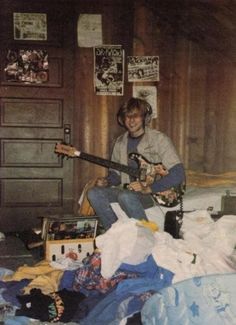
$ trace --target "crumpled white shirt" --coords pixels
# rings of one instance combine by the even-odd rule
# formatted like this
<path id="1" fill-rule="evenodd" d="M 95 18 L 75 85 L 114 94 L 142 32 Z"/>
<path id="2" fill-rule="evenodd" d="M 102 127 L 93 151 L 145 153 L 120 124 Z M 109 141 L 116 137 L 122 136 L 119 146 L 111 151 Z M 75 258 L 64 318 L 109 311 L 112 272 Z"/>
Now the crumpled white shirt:
<path id="1" fill-rule="evenodd" d="M 184 239 L 175 239 L 167 233 L 155 233 L 156 243 L 153 249 L 152 253 L 157 265 L 161 266 L 171 271 L 176 274 L 173 279 L 173 283 L 181 281 L 191 277 L 217 273 L 236 272 L 236 266 L 231 257 L 234 253 L 236 244 L 236 215 L 231 215 L 223 216 L 214 223 L 207 211 L 198 210 L 192 213 L 184 214 L 183 223 L 181 230 Z"/>
<path id="2" fill-rule="evenodd" d="M 105 278 L 109 278 L 112 276 L 122 263 L 127 263 L 132 265 L 136 265 L 141 263 L 145 261 L 150 254 L 153 247 L 155 243 L 154 233 L 148 228 L 141 226 L 137 225 L 138 221 L 137 219 L 129 218 L 125 218 L 114 223 L 109 230 L 105 233 L 96 237 L 96 245 L 101 253 L 101 275 Z"/>

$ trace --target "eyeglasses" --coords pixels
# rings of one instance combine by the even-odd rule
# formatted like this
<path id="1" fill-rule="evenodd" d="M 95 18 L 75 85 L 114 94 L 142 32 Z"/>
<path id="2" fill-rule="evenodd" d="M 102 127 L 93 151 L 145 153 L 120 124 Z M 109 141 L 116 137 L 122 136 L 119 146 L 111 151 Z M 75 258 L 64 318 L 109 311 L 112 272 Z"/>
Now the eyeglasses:
<path id="1" fill-rule="evenodd" d="M 143 118 L 143 115 L 139 113 L 133 113 L 131 114 L 126 114 L 125 116 L 125 120 L 132 119 L 136 119 Z"/>

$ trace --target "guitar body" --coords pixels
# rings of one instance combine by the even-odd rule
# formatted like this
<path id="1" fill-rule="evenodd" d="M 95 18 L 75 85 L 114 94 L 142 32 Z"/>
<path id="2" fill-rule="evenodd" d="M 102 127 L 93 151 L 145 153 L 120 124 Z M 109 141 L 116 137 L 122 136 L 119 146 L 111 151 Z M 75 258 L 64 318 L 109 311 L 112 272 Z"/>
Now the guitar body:
<path id="1" fill-rule="evenodd" d="M 156 163 L 152 163 L 148 161 L 145 157 L 138 153 L 130 153 L 129 158 L 137 162 L 138 168 L 135 168 L 124 165 L 108 160 L 79 151 L 74 147 L 66 145 L 59 143 L 57 143 L 55 147 L 55 153 L 60 155 L 69 157 L 74 158 L 76 157 L 93 163 L 107 168 L 111 168 L 127 174 L 135 178 L 143 184 L 143 186 L 150 186 L 154 181 L 159 179 L 164 176 L 168 175 L 168 171 L 164 165 L 160 162 Z M 173 207 L 180 203 L 184 192 L 184 185 L 180 185 L 172 188 L 165 191 L 156 193 L 152 193 L 153 198 L 155 199 L 158 204 L 169 207 Z"/>
<path id="2" fill-rule="evenodd" d="M 141 172 L 140 175 L 139 179 L 141 182 L 143 181 L 147 183 L 148 185 L 152 184 L 157 177 L 162 177 L 167 175 L 168 173 L 167 169 L 165 167 L 161 162 L 157 163 L 152 163 L 148 161 L 145 157 L 138 153 L 129 153 L 129 158 L 137 162 L 138 167 Z"/>
<path id="3" fill-rule="evenodd" d="M 161 163 L 152 163 L 148 161 L 145 157 L 138 153 L 130 153 L 129 158 L 136 161 L 141 171 L 139 181 L 142 182 L 145 186 L 149 186 L 157 179 L 168 175 L 168 171 L 165 166 Z M 173 187 L 164 191 L 156 193 L 152 193 L 154 200 L 160 205 L 167 207 L 173 207 L 180 203 L 185 190 L 183 184 L 177 187 L 179 188 Z"/>

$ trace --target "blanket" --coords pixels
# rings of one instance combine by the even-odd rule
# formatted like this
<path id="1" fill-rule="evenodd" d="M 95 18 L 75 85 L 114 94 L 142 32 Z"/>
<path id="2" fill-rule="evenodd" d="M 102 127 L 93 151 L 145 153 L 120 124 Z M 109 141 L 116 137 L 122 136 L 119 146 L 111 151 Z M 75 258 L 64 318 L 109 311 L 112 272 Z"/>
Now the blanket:
<path id="1" fill-rule="evenodd" d="M 151 297 L 144 305 L 141 311 L 142 325 L 156 325 L 173 324 L 177 325 L 188 324 L 197 324 L 206 325 L 210 324 L 219 325 L 231 325 L 236 324 L 236 273 L 222 274 L 199 277 L 183 281 L 162 290 Z"/>
<path id="2" fill-rule="evenodd" d="M 19 281 L 25 279 L 31 280 L 29 284 L 24 288 L 24 293 L 29 293 L 31 289 L 36 288 L 41 289 L 44 294 L 48 294 L 51 292 L 57 291 L 60 283 L 61 278 L 63 274 L 63 271 L 54 268 L 50 265 L 48 261 L 43 260 L 34 266 L 27 266 L 25 265 L 18 268 L 14 273 L 9 275 L 3 276 L 2 280 L 7 281 Z"/>

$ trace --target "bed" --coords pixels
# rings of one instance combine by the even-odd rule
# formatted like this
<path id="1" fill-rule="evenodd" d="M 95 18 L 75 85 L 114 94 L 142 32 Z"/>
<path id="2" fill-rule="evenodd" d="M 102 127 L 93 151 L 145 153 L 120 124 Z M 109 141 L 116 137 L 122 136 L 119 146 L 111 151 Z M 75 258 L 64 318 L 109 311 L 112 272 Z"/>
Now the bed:
<path id="1" fill-rule="evenodd" d="M 202 210 L 206 210 L 210 211 L 212 215 L 223 215 L 225 210 L 226 214 L 230 213 L 236 213 L 236 172 L 230 172 L 216 175 L 207 173 L 195 172 L 196 171 L 187 170 L 186 175 L 186 191 L 183 197 L 183 210 L 186 211 Z M 178 206 L 172 208 L 168 208 L 161 206 L 156 206 L 152 208 L 147 209 L 146 212 L 149 220 L 159 223 L 160 229 L 164 229 L 164 218 L 167 212 L 172 210 L 176 210 L 180 209 L 180 205 L 176 205 Z M 232 202 L 229 207 L 231 208 L 227 210 L 227 206 L 223 204 L 226 197 Z"/>
<path id="2" fill-rule="evenodd" d="M 113 208 L 118 217 L 118 221 L 104 234 L 97 236 L 96 241 L 97 250 L 85 259 L 82 264 L 74 269 L 53 269 L 51 265 L 43 265 L 43 270 L 49 267 L 50 273 L 45 275 L 40 271 L 44 283 L 40 282 L 35 276 L 32 280 L 32 273 L 36 273 L 34 267 L 26 269 L 31 272 L 31 278 L 26 283 L 22 283 L 23 275 L 3 268 L 0 273 L 0 289 L 1 305 L 10 304 L 13 309 L 4 312 L 5 324 L 23 324 L 14 313 L 19 306 L 14 294 L 19 293 L 19 285 L 16 293 L 11 285 L 13 280 L 21 284 L 21 294 L 29 293 L 32 288 L 39 288 L 46 295 L 53 290 L 67 290 L 82 293 L 85 298 L 79 305 L 70 322 L 85 325 L 94 324 L 98 325 L 153 324 L 207 324 L 211 322 L 215 324 L 236 324 L 236 235 L 236 214 L 222 214 L 222 196 L 233 196 L 236 191 L 236 173 L 228 173 L 221 175 L 202 174 L 193 172 L 187 172 L 187 188 L 184 198 L 184 216 L 181 228 L 182 239 L 176 239 L 164 230 L 165 213 L 170 210 L 162 207 L 155 207 L 147 210 L 149 222 L 139 222 L 135 219 L 129 219 L 114 203 Z M 221 217 L 213 220 L 212 213 L 218 213 Z M 30 324 L 31 320 L 26 318 L 25 324 Z M 45 284 L 45 280 L 48 276 L 49 286 Z M 153 225 L 158 225 L 158 232 Z"/>

